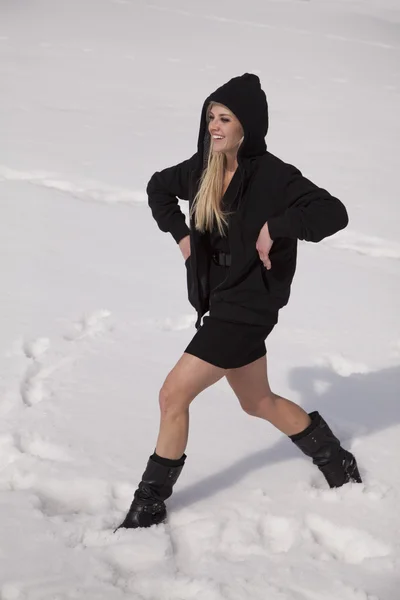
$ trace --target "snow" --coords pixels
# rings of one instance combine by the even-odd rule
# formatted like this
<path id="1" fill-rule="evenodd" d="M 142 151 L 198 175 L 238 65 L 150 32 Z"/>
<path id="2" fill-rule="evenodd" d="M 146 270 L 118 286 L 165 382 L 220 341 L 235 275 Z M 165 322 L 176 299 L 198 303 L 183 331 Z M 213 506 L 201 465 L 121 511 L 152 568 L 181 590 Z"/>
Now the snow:
<path id="1" fill-rule="evenodd" d="M 0 9 L 0 263 L 2 291 L 0 298 L 0 600 L 133 599 L 188 600 L 397 600 L 400 565 L 399 386 L 400 377 L 398 193 L 400 7 L 397 0 L 259 0 L 197 3 L 172 0 L 162 4 L 149 0 L 38 0 L 34 3 L 2 2 Z M 194 333 L 195 317 L 186 298 L 184 262 L 171 236 L 160 233 L 148 209 L 145 187 L 151 173 L 190 157 L 196 146 L 201 106 L 206 96 L 221 83 L 248 70 L 259 75 L 270 104 L 269 149 L 344 201 L 351 215 L 348 229 L 316 245 L 300 243 L 298 269 L 289 306 L 284 309 L 268 344 L 269 376 L 273 390 L 323 415 L 348 449 L 355 451 L 365 483 L 330 491 L 321 475 L 284 436 L 267 423 L 244 414 L 225 381 L 218 382 L 193 402 L 187 462 L 169 502 L 169 523 L 149 530 L 113 532 L 127 509 L 158 434 L 158 390 Z"/>

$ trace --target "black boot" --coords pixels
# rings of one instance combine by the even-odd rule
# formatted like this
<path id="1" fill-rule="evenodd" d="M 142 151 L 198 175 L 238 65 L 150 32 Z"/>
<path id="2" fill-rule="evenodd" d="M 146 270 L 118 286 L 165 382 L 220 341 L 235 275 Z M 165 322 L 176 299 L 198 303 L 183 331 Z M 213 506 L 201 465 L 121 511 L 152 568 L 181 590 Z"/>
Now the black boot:
<path id="1" fill-rule="evenodd" d="M 158 457 L 155 454 L 149 458 L 146 469 L 139 484 L 138 489 L 135 491 L 133 500 L 129 510 L 123 522 L 115 531 L 120 528 L 144 528 L 161 523 L 165 520 L 167 515 L 166 508 L 164 501 L 171 496 L 173 487 L 177 480 L 182 470 L 186 457 L 185 453 L 178 461 L 171 461 Z M 175 466 L 167 466 L 172 463 Z"/>
<path id="2" fill-rule="evenodd" d="M 289 437 L 298 447 L 304 454 L 312 458 L 314 463 L 322 472 L 331 488 L 340 487 L 346 483 L 351 482 L 362 483 L 355 457 L 350 452 L 343 449 L 339 441 L 332 432 L 324 419 L 315 411 L 309 414 L 312 422 L 304 431 Z"/>

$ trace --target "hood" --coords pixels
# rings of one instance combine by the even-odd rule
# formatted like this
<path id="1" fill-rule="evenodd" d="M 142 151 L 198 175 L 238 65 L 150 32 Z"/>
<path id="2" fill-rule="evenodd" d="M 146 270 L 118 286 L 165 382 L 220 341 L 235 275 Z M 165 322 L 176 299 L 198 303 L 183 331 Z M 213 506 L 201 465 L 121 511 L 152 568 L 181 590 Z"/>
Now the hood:
<path id="1" fill-rule="evenodd" d="M 244 130 L 244 139 L 238 151 L 238 164 L 241 158 L 258 156 L 266 152 L 265 136 L 268 130 L 268 108 L 266 96 L 261 87 L 259 78 L 255 74 L 246 73 L 228 81 L 208 96 L 203 105 L 201 116 L 198 144 L 199 155 L 202 159 L 202 167 L 206 168 L 211 140 L 206 121 L 207 106 L 212 101 L 225 105 L 233 112 L 240 122 Z"/>

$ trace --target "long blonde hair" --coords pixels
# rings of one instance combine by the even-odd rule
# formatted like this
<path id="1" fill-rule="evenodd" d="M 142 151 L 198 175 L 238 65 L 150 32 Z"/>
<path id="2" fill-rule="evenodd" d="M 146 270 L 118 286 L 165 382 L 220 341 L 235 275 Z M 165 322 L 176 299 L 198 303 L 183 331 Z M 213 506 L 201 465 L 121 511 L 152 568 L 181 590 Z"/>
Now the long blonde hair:
<path id="1" fill-rule="evenodd" d="M 211 231 L 215 223 L 221 236 L 225 236 L 228 225 L 228 217 L 230 213 L 222 210 L 221 203 L 223 192 L 224 177 L 226 166 L 226 157 L 224 153 L 220 152 L 212 152 L 211 147 L 210 148 L 207 161 L 207 166 L 203 171 L 200 180 L 199 188 L 190 210 L 190 215 L 194 219 L 195 229 L 201 232 Z M 210 102 L 206 112 L 207 126 L 208 128 L 209 114 L 213 106 L 219 104 L 215 102 Z M 224 106 L 228 113 L 234 116 L 228 108 Z"/>

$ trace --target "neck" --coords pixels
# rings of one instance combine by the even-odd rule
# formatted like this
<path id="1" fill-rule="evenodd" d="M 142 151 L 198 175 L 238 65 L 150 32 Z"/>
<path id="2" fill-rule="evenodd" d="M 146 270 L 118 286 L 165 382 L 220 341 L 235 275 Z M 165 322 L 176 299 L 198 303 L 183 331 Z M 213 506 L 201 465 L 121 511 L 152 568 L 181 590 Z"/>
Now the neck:
<path id="1" fill-rule="evenodd" d="M 231 154 L 227 153 L 225 154 L 226 160 L 226 166 L 225 170 L 229 172 L 234 173 L 236 170 L 238 166 L 237 157 L 237 153 Z"/>

